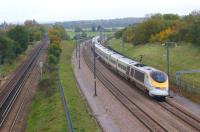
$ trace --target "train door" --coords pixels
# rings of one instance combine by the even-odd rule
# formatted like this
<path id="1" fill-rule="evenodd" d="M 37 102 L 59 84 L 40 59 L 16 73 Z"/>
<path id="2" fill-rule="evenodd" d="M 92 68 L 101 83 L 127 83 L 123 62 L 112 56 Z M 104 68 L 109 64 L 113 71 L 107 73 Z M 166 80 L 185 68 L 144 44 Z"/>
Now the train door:
<path id="1" fill-rule="evenodd" d="M 127 66 L 126 73 L 126 75 L 129 75 L 130 70 L 130 66 Z"/>
<path id="2" fill-rule="evenodd" d="M 150 81 L 149 83 L 149 78 L 147 74 L 145 74 L 144 83 L 146 91 L 147 89 L 148 91 L 151 86 Z"/>

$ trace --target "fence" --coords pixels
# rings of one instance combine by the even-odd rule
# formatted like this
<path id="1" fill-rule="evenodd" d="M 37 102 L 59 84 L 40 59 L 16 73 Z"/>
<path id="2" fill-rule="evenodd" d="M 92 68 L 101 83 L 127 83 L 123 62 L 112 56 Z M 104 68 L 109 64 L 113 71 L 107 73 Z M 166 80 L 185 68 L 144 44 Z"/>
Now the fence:
<path id="1" fill-rule="evenodd" d="M 170 84 L 172 88 L 173 86 L 173 91 L 174 89 L 177 93 L 182 94 L 184 92 L 185 92 L 189 95 L 195 95 L 200 96 L 200 83 L 196 82 L 192 81 L 194 82 L 185 81 L 187 80 L 180 78 L 177 82 L 176 77 L 177 76 L 171 75 L 169 77 Z"/>

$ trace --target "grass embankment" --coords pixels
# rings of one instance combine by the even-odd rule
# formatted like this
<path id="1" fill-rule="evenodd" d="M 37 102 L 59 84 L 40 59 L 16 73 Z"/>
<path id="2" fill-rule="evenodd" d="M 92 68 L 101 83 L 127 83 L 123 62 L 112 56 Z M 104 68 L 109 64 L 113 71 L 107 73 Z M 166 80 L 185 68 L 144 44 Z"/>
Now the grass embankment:
<path id="1" fill-rule="evenodd" d="M 160 44 L 151 44 L 141 45 L 135 46 L 129 43 L 125 43 L 124 46 L 124 50 L 121 45 L 120 46 L 121 41 L 116 39 L 111 39 L 108 43 L 112 48 L 132 58 L 140 59 L 140 55 L 143 55 L 143 63 L 150 66 L 154 67 L 166 72 L 167 71 L 166 62 L 166 49 Z M 178 46 L 173 47 L 175 48 L 170 48 L 170 74 L 175 76 L 175 72 L 180 70 L 184 70 L 199 69 L 200 67 L 200 47 L 195 46 L 191 44 L 181 43 L 179 43 Z M 200 73 L 194 73 L 192 74 L 187 74 L 181 75 L 181 78 L 190 83 L 194 83 L 198 85 L 199 87 L 199 88 L 191 90 L 194 91 L 200 95 L 200 78 Z"/>
<path id="2" fill-rule="evenodd" d="M 96 122 L 94 118 L 90 115 L 87 107 L 86 104 L 81 96 L 77 87 L 76 82 L 74 77 L 73 72 L 71 61 L 72 54 L 74 47 L 74 42 L 72 41 L 64 41 L 62 44 L 62 52 L 60 60 L 60 77 L 62 85 L 64 86 L 65 94 L 69 109 L 73 125 L 75 131 L 80 132 L 91 132 L 100 131 Z"/>
<path id="3" fill-rule="evenodd" d="M 63 132 L 68 130 L 68 125 L 65 118 L 65 111 L 64 113 L 63 107 L 60 96 L 59 88 L 57 83 L 59 75 L 58 71 L 56 70 L 49 70 L 45 69 L 42 81 L 40 81 L 39 86 L 39 87 L 35 96 L 32 103 L 32 108 L 28 118 L 28 123 L 26 131 L 29 132 L 44 132 L 48 131 L 49 132 Z"/>
<path id="4" fill-rule="evenodd" d="M 40 82 L 39 88 L 33 101 L 32 105 L 32 109 L 29 115 L 28 121 L 28 125 L 26 131 L 31 132 L 39 131 L 64 132 L 68 131 L 68 125 L 65 118 L 65 114 L 61 100 L 60 95 L 59 89 L 57 83 L 60 74 L 61 83 L 63 84 L 66 98 L 68 105 L 73 126 L 75 131 L 80 132 L 92 132 L 99 131 L 98 126 L 93 117 L 89 115 L 88 110 L 85 103 L 82 99 L 76 84 L 71 63 L 71 58 L 74 46 L 73 41 L 65 41 L 61 44 L 62 46 L 62 53 L 60 57 L 60 62 L 59 66 L 60 70 L 60 73 L 56 70 L 51 69 L 45 70 L 43 78 Z"/>
<path id="5" fill-rule="evenodd" d="M 11 63 L 5 63 L 4 65 L 0 65 L 0 78 L 7 75 L 9 73 L 15 70 L 22 62 L 22 61 L 26 59 L 29 52 L 31 52 L 34 48 L 37 43 L 38 45 L 38 42 L 33 42 L 36 44 L 32 45 L 29 45 L 26 51 L 17 57 L 18 58 L 13 59 Z"/>

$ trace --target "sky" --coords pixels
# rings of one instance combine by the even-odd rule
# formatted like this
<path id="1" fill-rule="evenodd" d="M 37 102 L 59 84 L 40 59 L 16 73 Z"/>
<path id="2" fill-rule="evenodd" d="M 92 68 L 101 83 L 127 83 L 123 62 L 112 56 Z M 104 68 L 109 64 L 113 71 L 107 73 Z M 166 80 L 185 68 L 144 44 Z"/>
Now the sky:
<path id="1" fill-rule="evenodd" d="M 143 17 L 148 14 L 157 13 L 173 13 L 181 15 L 185 15 L 189 14 L 192 10 L 200 10 L 200 0 L 0 0 L 0 22 L 5 21 L 9 23 L 22 23 L 28 19 L 34 19 L 40 23 L 51 22 L 65 21 L 80 20 L 84 20 L 107 19 L 118 18 L 131 17 Z"/>

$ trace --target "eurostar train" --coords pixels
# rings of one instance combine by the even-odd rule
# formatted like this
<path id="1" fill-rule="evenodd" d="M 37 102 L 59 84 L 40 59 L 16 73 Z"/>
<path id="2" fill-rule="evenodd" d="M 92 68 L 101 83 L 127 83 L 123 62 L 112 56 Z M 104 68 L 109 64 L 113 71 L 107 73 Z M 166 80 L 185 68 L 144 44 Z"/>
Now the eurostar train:
<path id="1" fill-rule="evenodd" d="M 95 47 L 95 51 L 99 58 L 112 68 L 114 70 L 122 76 L 128 80 L 135 83 L 138 87 L 143 88 L 150 96 L 155 97 L 164 97 L 168 96 L 169 88 L 169 83 L 167 74 L 159 70 L 152 67 L 147 66 L 136 61 L 125 57 L 124 56 L 113 51 L 101 45 L 99 39 L 100 41 L 100 37 L 98 36 L 97 36 L 92 39 L 92 42 Z"/>

